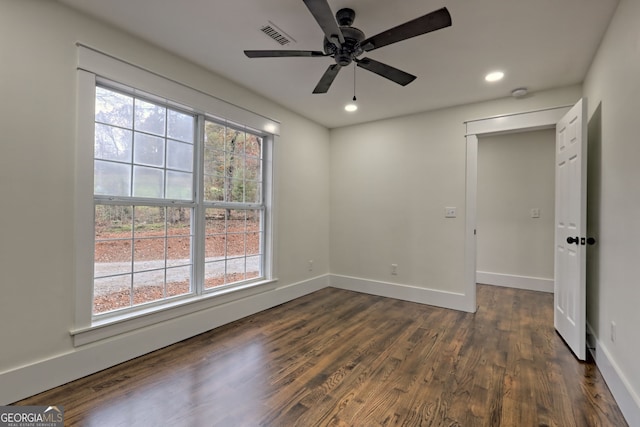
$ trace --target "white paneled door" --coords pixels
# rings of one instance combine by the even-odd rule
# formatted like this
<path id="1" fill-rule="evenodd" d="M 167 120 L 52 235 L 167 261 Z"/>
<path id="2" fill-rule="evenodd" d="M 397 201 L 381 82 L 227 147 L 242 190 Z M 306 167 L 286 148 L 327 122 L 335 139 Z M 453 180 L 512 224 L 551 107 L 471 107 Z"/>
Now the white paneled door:
<path id="1" fill-rule="evenodd" d="M 555 265 L 554 324 L 556 329 L 579 360 L 585 360 L 586 354 L 586 228 L 587 138 L 587 99 L 582 99 L 556 124 L 556 172 Z"/>

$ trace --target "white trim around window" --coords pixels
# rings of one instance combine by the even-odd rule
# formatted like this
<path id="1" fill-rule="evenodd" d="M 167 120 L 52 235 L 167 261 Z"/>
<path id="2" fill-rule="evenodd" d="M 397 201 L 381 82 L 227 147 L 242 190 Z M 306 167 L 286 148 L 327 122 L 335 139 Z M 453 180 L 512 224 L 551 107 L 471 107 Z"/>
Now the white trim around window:
<path id="1" fill-rule="evenodd" d="M 84 70 L 104 78 L 147 93 L 163 97 L 169 103 L 176 103 L 182 106 L 189 106 L 200 112 L 206 112 L 223 120 L 251 128 L 260 133 L 275 135 L 280 135 L 280 123 L 276 120 L 268 118 L 225 101 L 199 90 L 138 66 L 119 59 L 82 44 L 78 43 L 78 70 Z"/>
<path id="2" fill-rule="evenodd" d="M 77 97 L 76 175 L 74 216 L 75 214 L 76 282 L 75 323 L 71 332 L 75 346 L 79 346 L 185 315 L 271 290 L 276 287 L 273 265 L 274 232 L 273 197 L 273 152 L 274 141 L 280 126 L 278 122 L 225 102 L 198 90 L 82 45 L 78 44 Z M 264 215 L 265 238 L 264 245 L 264 279 L 258 282 L 242 283 L 231 288 L 226 287 L 210 292 L 195 294 L 159 305 L 154 305 L 137 310 L 109 316 L 95 317 L 93 313 L 94 219 L 93 159 L 94 155 L 95 111 L 96 85 L 107 80 L 112 84 L 120 84 L 124 88 L 153 96 L 169 105 L 189 106 L 194 113 L 207 115 L 231 126 L 240 126 L 261 136 L 265 147 L 263 155 Z"/>

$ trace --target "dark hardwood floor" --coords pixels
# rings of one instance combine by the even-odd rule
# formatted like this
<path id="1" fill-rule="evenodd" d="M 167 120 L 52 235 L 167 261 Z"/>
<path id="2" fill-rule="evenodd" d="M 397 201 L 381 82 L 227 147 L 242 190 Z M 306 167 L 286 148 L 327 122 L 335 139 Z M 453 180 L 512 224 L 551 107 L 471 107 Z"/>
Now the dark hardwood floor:
<path id="1" fill-rule="evenodd" d="M 545 426 L 574 427 L 627 425 L 594 363 L 578 363 L 553 328 L 552 294 L 480 285 L 478 289 L 478 311 L 474 315 L 381 297 L 328 288 L 30 398 L 16 403 L 20 405 L 64 405 L 66 426 L 365 426 L 388 425 L 419 426 L 504 426 L 512 427 Z"/>

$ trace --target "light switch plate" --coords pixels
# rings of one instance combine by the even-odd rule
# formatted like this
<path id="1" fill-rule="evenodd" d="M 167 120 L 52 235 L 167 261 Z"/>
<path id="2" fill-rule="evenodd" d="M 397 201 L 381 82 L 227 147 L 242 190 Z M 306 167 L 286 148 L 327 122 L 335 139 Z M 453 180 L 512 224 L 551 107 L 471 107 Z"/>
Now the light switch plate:
<path id="1" fill-rule="evenodd" d="M 456 207 L 445 207 L 445 218 L 456 218 L 457 214 Z"/>

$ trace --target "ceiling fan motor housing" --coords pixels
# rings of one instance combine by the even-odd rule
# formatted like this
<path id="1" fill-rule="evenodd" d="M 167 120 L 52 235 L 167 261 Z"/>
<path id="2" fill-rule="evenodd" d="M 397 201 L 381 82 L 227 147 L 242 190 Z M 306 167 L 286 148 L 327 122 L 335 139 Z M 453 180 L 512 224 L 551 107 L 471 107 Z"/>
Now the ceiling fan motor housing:
<path id="1" fill-rule="evenodd" d="M 337 64 L 344 66 L 348 65 L 358 56 L 363 53 L 363 49 L 360 46 L 360 42 L 365 39 L 365 34 L 358 28 L 347 26 L 341 26 L 340 29 L 346 41 L 339 47 L 335 45 L 325 37 L 324 40 L 324 50 L 326 54 L 333 56 Z"/>

